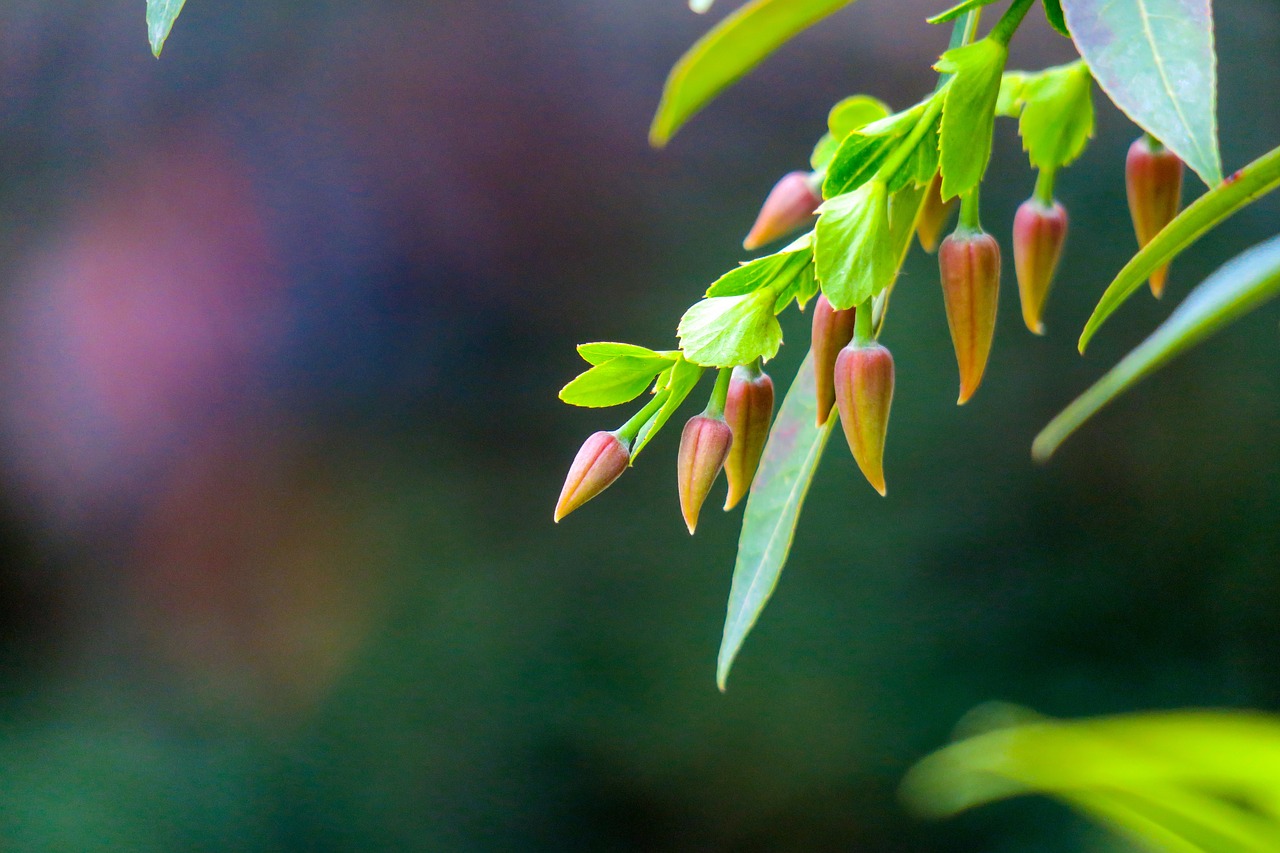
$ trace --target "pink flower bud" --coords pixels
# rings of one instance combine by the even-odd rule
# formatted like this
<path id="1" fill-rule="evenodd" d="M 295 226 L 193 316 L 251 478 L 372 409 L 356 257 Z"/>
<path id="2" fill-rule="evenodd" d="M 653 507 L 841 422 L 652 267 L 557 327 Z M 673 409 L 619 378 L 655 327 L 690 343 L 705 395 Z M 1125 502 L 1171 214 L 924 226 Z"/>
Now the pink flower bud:
<path id="1" fill-rule="evenodd" d="M 694 533 L 701 508 L 730 451 L 733 438 L 730 427 L 724 420 L 703 414 L 691 418 L 684 427 L 678 457 L 678 489 L 682 513 L 690 534 Z"/>
<path id="2" fill-rule="evenodd" d="M 1145 134 L 1131 145 L 1126 160 L 1126 186 L 1130 211 L 1139 247 L 1145 247 L 1178 213 L 1180 206 L 1183 163 L 1173 152 L 1158 143 L 1153 144 Z M 1156 298 L 1161 296 L 1167 279 L 1168 264 L 1154 271 L 1150 278 L 1150 287 Z"/>
<path id="3" fill-rule="evenodd" d="M 856 309 L 834 310 L 825 295 L 819 294 L 815 304 L 813 314 L 811 344 L 815 374 L 815 384 L 817 403 L 817 423 L 820 428 L 829 417 L 836 400 L 834 381 L 834 370 L 838 354 L 853 339 Z"/>
<path id="4" fill-rule="evenodd" d="M 1000 250 L 997 241 L 989 235 L 981 232 L 969 233 L 955 232 L 944 240 L 939 251 L 940 273 L 946 313 L 959 369 L 960 383 L 959 406 L 968 401 L 980 385 L 985 369 L 993 340 L 998 303 L 1000 272 Z"/>
<path id="5" fill-rule="evenodd" d="M 916 224 L 917 238 L 922 248 L 928 253 L 933 253 L 937 248 L 944 228 L 957 202 L 955 198 L 944 203 L 941 196 L 941 174 L 936 174 L 927 191 Z"/>
<path id="6" fill-rule="evenodd" d="M 837 403 L 845 435 L 855 460 L 867 480 L 882 496 L 886 494 L 883 460 L 886 434 L 895 381 L 893 359 L 888 349 L 875 342 L 863 347 L 852 344 L 840 351 L 835 368 L 835 382 Z"/>
<path id="7" fill-rule="evenodd" d="M 751 251 L 786 235 L 805 224 L 814 214 L 822 199 L 810 183 L 810 174 L 802 171 L 790 172 L 779 180 L 767 197 L 749 233 L 743 243 L 744 249 Z"/>
<path id="8" fill-rule="evenodd" d="M 1013 228 L 1014 257 L 1024 322 L 1029 330 L 1036 334 L 1043 334 L 1042 313 L 1061 255 L 1068 227 L 1068 216 L 1062 205 L 1056 201 L 1049 207 L 1033 197 L 1022 204 L 1016 212 Z"/>
<path id="9" fill-rule="evenodd" d="M 731 430 L 732 440 L 724 468 L 729 485 L 724 509 L 729 510 L 746 495 L 756 474 L 768 435 L 774 408 L 774 386 L 770 377 L 762 372 L 758 373 L 751 368 L 739 366 L 734 369 L 725 404 L 724 417 Z"/>
<path id="10" fill-rule="evenodd" d="M 613 432 L 601 431 L 590 436 L 579 450 L 567 476 L 554 513 L 554 521 L 557 522 L 602 492 L 623 474 L 630 462 L 630 454 L 628 449 Z"/>

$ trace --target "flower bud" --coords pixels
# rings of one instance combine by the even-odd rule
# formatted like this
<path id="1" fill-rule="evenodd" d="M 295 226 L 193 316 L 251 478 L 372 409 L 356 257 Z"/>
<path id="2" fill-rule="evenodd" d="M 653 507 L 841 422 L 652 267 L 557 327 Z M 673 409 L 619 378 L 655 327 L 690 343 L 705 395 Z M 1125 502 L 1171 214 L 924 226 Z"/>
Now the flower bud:
<path id="1" fill-rule="evenodd" d="M 747 494 L 756 473 L 768 435 L 774 407 L 774 384 L 768 375 L 748 367 L 740 366 L 734 369 L 725 404 L 724 417 L 731 430 L 732 440 L 724 467 L 728 484 L 728 492 L 724 509 L 729 510 Z"/>
<path id="2" fill-rule="evenodd" d="M 1153 143 L 1145 134 L 1131 145 L 1126 160 L 1126 186 L 1130 211 L 1139 247 L 1144 247 L 1177 215 L 1180 206 L 1183 163 L 1173 152 L 1158 143 Z M 1150 278 L 1150 287 L 1156 298 L 1161 296 L 1167 279 L 1168 269 L 1167 264 L 1153 272 Z"/>
<path id="3" fill-rule="evenodd" d="M 992 344 L 997 313 L 1000 272 L 1000 251 L 997 240 L 982 232 L 968 233 L 955 232 L 944 240 L 939 251 L 939 262 L 945 307 L 960 374 L 959 406 L 967 402 L 980 385 Z"/>
<path id="4" fill-rule="evenodd" d="M 810 174 L 802 171 L 787 173 L 770 191 L 749 233 L 743 243 L 743 248 L 749 251 L 753 250 L 784 236 L 803 225 L 813 216 L 822 199 L 810 182 Z"/>
<path id="5" fill-rule="evenodd" d="M 825 295 L 820 294 L 814 305 L 811 343 L 815 373 L 815 384 L 817 403 L 817 424 L 820 428 L 829 417 L 836 400 L 834 381 L 834 370 L 838 354 L 853 339 L 856 309 L 835 310 Z"/>
<path id="6" fill-rule="evenodd" d="M 1043 333 L 1042 312 L 1064 245 L 1068 224 L 1068 216 L 1063 206 L 1055 200 L 1051 207 L 1036 199 L 1032 198 L 1023 203 L 1016 212 L 1013 228 L 1013 241 L 1016 273 L 1024 322 L 1029 330 L 1038 335 Z"/>
<path id="7" fill-rule="evenodd" d="M 730 427 L 723 419 L 703 414 L 692 418 L 685 424 L 678 455 L 678 489 L 682 513 L 690 534 L 694 533 L 701 508 L 730 451 L 733 437 Z"/>
<path id="8" fill-rule="evenodd" d="M 835 368 L 835 382 L 837 402 L 845 435 L 855 460 L 867 480 L 882 496 L 886 494 L 883 460 L 886 433 L 894 387 L 894 362 L 889 350 L 876 342 L 863 347 L 852 344 L 840 351 Z"/>
<path id="9" fill-rule="evenodd" d="M 630 462 L 630 451 L 613 432 L 601 431 L 590 436 L 578 451 L 564 484 L 554 514 L 554 521 L 557 522 L 602 492 L 623 474 Z"/>
<path id="10" fill-rule="evenodd" d="M 955 198 L 944 203 L 941 196 L 941 187 L 942 179 L 940 174 L 936 174 L 927 190 L 916 224 L 917 238 L 922 248 L 928 253 L 933 253 L 937 248 L 944 228 L 957 202 Z"/>

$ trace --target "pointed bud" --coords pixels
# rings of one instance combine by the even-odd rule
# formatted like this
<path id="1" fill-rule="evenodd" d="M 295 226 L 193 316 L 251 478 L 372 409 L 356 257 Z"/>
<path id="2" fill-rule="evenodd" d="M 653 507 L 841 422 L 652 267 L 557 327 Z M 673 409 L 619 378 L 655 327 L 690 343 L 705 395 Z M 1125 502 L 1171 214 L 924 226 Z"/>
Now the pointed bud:
<path id="1" fill-rule="evenodd" d="M 1000 271 L 1000 250 L 997 241 L 990 235 L 980 232 L 966 234 L 957 231 L 944 240 L 939 251 L 939 262 L 945 307 L 960 374 L 959 406 L 967 402 L 980 385 L 993 341 L 998 302 Z"/>
<path id="2" fill-rule="evenodd" d="M 1068 216 L 1062 205 L 1055 200 L 1051 207 L 1036 199 L 1032 198 L 1023 203 L 1016 212 L 1013 229 L 1013 240 L 1015 264 L 1024 322 L 1029 330 L 1038 335 L 1043 333 L 1042 313 L 1062 251 L 1068 226 Z"/>
<path id="3" fill-rule="evenodd" d="M 940 174 L 936 174 L 927 191 L 916 224 L 917 238 L 922 248 L 931 255 L 937 248 L 948 220 L 957 203 L 958 197 L 944 203 L 941 196 L 941 187 L 942 179 Z"/>
<path id="4" fill-rule="evenodd" d="M 787 173 L 770 191 L 749 233 L 743 243 L 744 249 L 751 251 L 786 235 L 805 224 L 814 214 L 822 199 L 810 182 L 810 174 L 802 171 Z"/>
<path id="5" fill-rule="evenodd" d="M 889 350 L 876 342 L 864 347 L 851 344 L 840 352 L 835 369 L 837 403 L 845 435 L 855 460 L 867 480 L 882 496 L 886 494 L 883 460 L 886 432 L 894 388 L 894 362 Z"/>
<path id="6" fill-rule="evenodd" d="M 630 451 L 613 432 L 601 431 L 591 435 L 581 447 L 571 466 L 554 513 L 554 521 L 557 522 L 602 492 L 622 475 L 630 463 Z"/>
<path id="7" fill-rule="evenodd" d="M 730 428 L 724 420 L 703 414 L 691 418 L 684 427 L 678 457 L 678 489 L 682 513 L 690 534 L 694 533 L 701 508 L 730 451 L 733 438 Z"/>
<path id="8" fill-rule="evenodd" d="M 820 428 L 829 417 L 836 400 L 834 381 L 834 369 L 839 352 L 853 339 L 856 309 L 834 310 L 825 295 L 820 294 L 816 301 L 813 314 L 811 346 L 813 355 L 817 404 L 817 423 Z"/>
<path id="9" fill-rule="evenodd" d="M 747 494 L 756 473 L 768 435 L 773 413 L 774 399 L 774 386 L 770 377 L 749 367 L 739 366 L 734 369 L 725 404 L 724 417 L 731 430 L 732 440 L 724 467 L 728 484 L 728 493 L 724 509 L 729 510 Z"/>
<path id="10" fill-rule="evenodd" d="M 1152 141 L 1144 134 L 1131 145 L 1126 160 L 1126 187 L 1131 215 L 1139 248 L 1144 247 L 1177 215 L 1180 206 L 1183 163 L 1172 151 Z M 1156 297 L 1162 296 L 1169 269 L 1167 263 L 1151 274 L 1150 287 Z"/>

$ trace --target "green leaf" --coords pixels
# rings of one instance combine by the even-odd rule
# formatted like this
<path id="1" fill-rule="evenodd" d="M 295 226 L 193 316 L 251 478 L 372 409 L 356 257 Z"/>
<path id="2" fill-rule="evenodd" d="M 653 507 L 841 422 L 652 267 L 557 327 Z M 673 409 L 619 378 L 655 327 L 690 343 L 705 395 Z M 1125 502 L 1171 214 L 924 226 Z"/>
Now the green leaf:
<path id="1" fill-rule="evenodd" d="M 811 352 L 804 360 L 782 404 L 772 429 L 746 504 L 717 667 L 717 684 L 724 691 L 730 669 L 743 643 L 775 589 L 793 541 L 800 511 L 823 451 L 838 419 L 832 416 L 821 429 L 816 426 L 816 396 Z"/>
<path id="2" fill-rule="evenodd" d="M 749 294 L 706 298 L 692 306 L 680 320 L 678 332 L 685 358 L 696 364 L 709 367 L 731 367 L 748 363 L 758 358 L 770 359 L 777 353 L 782 341 L 782 331 L 773 311 L 777 294 L 769 287 Z"/>
<path id="3" fill-rule="evenodd" d="M 649 142 L 656 147 L 663 147 L 682 125 L 724 89 L 742 77 L 792 37 L 848 4 L 854 0 L 752 0 L 725 18 L 693 46 L 677 63 L 669 74 L 658 109 L 650 129 Z"/>
<path id="4" fill-rule="evenodd" d="M 1007 47 L 991 37 L 975 43 L 947 51 L 934 66 L 938 71 L 954 75 L 946 88 L 939 144 L 943 199 L 949 199 L 967 192 L 980 182 L 990 160 L 995 113 L 1000 91 L 1002 74 L 1007 58 Z"/>
<path id="5" fill-rule="evenodd" d="M 1026 80 L 1021 93 L 1023 104 L 1019 125 L 1019 131 L 1032 166 L 1041 170 L 1053 170 L 1070 164 L 1082 153 L 1094 129 L 1094 112 L 1091 95 L 1092 79 L 1087 66 L 1082 61 L 1046 70 Z"/>
<path id="6" fill-rule="evenodd" d="M 1046 17 L 1050 25 L 1059 33 L 1065 37 L 1070 38 L 1070 33 L 1067 26 L 1061 4 L 1061 0 L 1043 0 L 1043 5 Z"/>
<path id="7" fill-rule="evenodd" d="M 811 252 L 807 257 L 801 256 L 800 260 L 793 263 L 787 274 L 787 284 L 780 292 L 775 302 L 774 315 L 781 314 L 794 299 L 802 310 L 809 301 L 816 296 L 820 289 L 816 276 L 816 269 Z"/>
<path id="8" fill-rule="evenodd" d="M 670 359 L 660 357 L 645 357 L 623 356 L 610 359 L 592 367 L 574 379 L 561 390 L 559 396 L 562 401 L 572 405 L 586 407 L 605 407 L 623 404 L 636 398 L 648 388 L 655 376 L 671 365 Z"/>
<path id="9" fill-rule="evenodd" d="M 1068 436 L 1104 406 L 1141 379 L 1155 371 L 1176 356 L 1242 315 L 1280 294 L 1280 237 L 1276 237 L 1234 258 L 1198 286 L 1154 333 L 1044 428 L 1033 444 L 1033 457 L 1040 461 L 1046 461 Z"/>
<path id="10" fill-rule="evenodd" d="M 909 185 L 928 186 L 932 181 L 939 168 L 940 114 L 932 119 L 930 126 L 908 156 L 904 166 L 896 171 L 889 181 L 887 189 L 891 193 L 895 193 Z"/>
<path id="11" fill-rule="evenodd" d="M 1066 22 L 1079 52 L 1088 63 L 1101 88 L 1129 118 L 1169 147 L 1211 187 L 1222 179 L 1216 120 L 1216 58 L 1210 0 L 1061 0 Z"/>
<path id="12" fill-rule="evenodd" d="M 972 10 L 977 9 L 997 1 L 995 0 L 962 0 L 964 1 L 941 13 L 926 19 L 927 23 L 936 25 L 949 22 Z"/>
<path id="13" fill-rule="evenodd" d="M 896 278 L 898 265 L 891 237 L 887 191 L 884 182 L 874 180 L 863 185 L 853 192 L 830 199 L 819 208 L 820 216 L 816 226 L 814 251 L 817 275 L 824 293 L 834 308 L 842 310 L 857 306 L 887 288 Z"/>
<path id="14" fill-rule="evenodd" d="M 623 343 L 603 342 L 594 342 L 578 345 L 577 352 L 587 363 L 594 365 L 600 365 L 611 359 L 626 356 L 641 358 L 674 358 L 674 356 L 666 353 L 659 353 L 641 346 Z"/>
<path id="15" fill-rule="evenodd" d="M 146 19 L 149 41 L 153 55 L 158 59 L 176 19 L 184 6 L 185 0 L 147 0 Z"/>
<path id="16" fill-rule="evenodd" d="M 699 381 L 704 369 L 681 358 L 659 377 L 656 391 L 661 392 L 665 391 L 669 394 L 660 409 L 639 431 L 631 452 L 631 459 L 633 463 L 643 449 L 668 421 L 679 408 Z"/>
<path id="17" fill-rule="evenodd" d="M 907 137 L 924 114 L 928 101 L 865 126 L 845 137 L 830 162 L 823 187 L 824 198 L 830 199 L 853 191 L 871 179 L 891 155 L 896 144 Z"/>
<path id="18" fill-rule="evenodd" d="M 1024 105 L 1024 94 L 1027 83 L 1036 75 L 1018 71 L 1006 71 L 1002 77 L 1000 92 L 997 100 L 996 111 L 997 116 L 1012 118 L 1019 118 Z"/>
<path id="19" fill-rule="evenodd" d="M 886 104 L 878 99 L 867 95 L 856 95 L 844 99 L 836 104 L 828 113 L 828 130 L 835 139 L 842 140 L 851 133 L 867 125 L 885 118 L 890 114 L 890 110 Z"/>
<path id="20" fill-rule="evenodd" d="M 1111 314 L 1145 283 L 1152 271 L 1168 263 L 1207 232 L 1247 205 L 1280 187 L 1280 147 L 1277 147 L 1234 174 L 1225 182 L 1206 193 L 1183 211 L 1126 264 L 1103 294 L 1088 321 L 1079 340 L 1079 350 L 1083 353 L 1092 337 Z"/>

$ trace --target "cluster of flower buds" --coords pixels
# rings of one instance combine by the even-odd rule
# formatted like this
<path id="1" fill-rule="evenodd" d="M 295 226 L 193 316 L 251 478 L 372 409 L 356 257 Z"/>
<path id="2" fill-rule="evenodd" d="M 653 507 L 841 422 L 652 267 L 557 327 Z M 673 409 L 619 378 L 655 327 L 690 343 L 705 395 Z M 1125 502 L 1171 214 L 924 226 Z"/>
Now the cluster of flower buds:
<path id="1" fill-rule="evenodd" d="M 768 195 L 753 225 L 743 243 L 743 248 L 750 251 L 765 245 L 787 235 L 811 220 L 823 199 L 815 187 L 815 178 L 810 172 L 796 171 L 787 174 L 780 179 Z"/>
<path id="2" fill-rule="evenodd" d="M 1021 204 L 1015 215 L 1013 229 L 1013 243 L 1016 273 L 1024 322 L 1029 330 L 1038 335 L 1043 334 L 1043 310 L 1064 246 L 1068 225 L 1068 216 L 1064 207 L 1055 200 L 1050 205 L 1034 197 Z"/>
<path id="3" fill-rule="evenodd" d="M 1126 157 L 1126 185 L 1129 207 L 1139 247 L 1145 247 L 1178 213 L 1180 207 L 1183 163 L 1174 153 L 1149 136 L 1145 134 L 1132 144 Z M 1149 282 L 1153 294 L 1159 298 L 1162 294 L 1167 280 L 1168 268 L 1166 264 L 1153 272 Z"/>
<path id="4" fill-rule="evenodd" d="M 886 492 L 883 462 L 886 435 L 895 382 L 894 362 L 889 350 L 876 341 L 862 344 L 854 341 L 839 352 L 835 367 L 835 393 L 844 433 L 857 465 L 870 484 L 883 496 Z"/>
<path id="5" fill-rule="evenodd" d="M 981 383 L 993 341 L 998 304 L 1001 256 L 998 241 L 981 230 L 962 227 L 944 240 L 939 251 L 940 274 L 946 313 L 959 370 L 960 390 L 957 403 L 962 405 L 970 399 Z"/>

